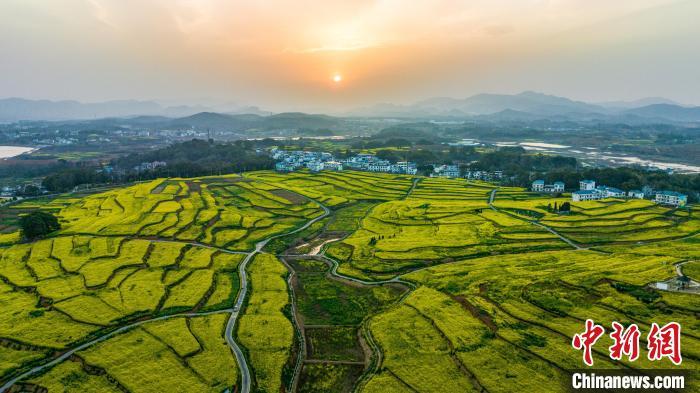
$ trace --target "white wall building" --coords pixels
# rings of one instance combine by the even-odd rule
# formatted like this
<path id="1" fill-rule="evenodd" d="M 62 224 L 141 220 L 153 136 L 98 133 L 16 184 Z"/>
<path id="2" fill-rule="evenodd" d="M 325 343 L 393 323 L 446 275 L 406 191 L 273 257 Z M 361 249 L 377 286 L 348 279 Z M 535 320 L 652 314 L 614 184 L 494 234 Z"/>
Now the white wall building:
<path id="1" fill-rule="evenodd" d="M 593 180 L 582 180 L 579 182 L 580 190 L 584 191 L 593 190 L 596 188 L 596 182 Z"/>
<path id="2" fill-rule="evenodd" d="M 538 179 L 538 180 L 533 181 L 531 188 L 532 191 L 535 192 L 543 192 L 544 190 L 545 183 L 544 180 L 542 180 Z"/>
<path id="3" fill-rule="evenodd" d="M 661 204 L 670 205 L 678 207 L 684 207 L 687 203 L 687 195 L 672 191 L 658 191 L 655 196 L 655 202 Z"/>
<path id="4" fill-rule="evenodd" d="M 644 198 L 645 195 L 643 191 L 639 190 L 632 190 L 628 191 L 627 195 L 629 198 L 640 199 L 644 199 Z"/>
<path id="5" fill-rule="evenodd" d="M 595 190 L 580 190 L 572 193 L 572 201 L 576 202 L 602 199 L 604 195 Z"/>

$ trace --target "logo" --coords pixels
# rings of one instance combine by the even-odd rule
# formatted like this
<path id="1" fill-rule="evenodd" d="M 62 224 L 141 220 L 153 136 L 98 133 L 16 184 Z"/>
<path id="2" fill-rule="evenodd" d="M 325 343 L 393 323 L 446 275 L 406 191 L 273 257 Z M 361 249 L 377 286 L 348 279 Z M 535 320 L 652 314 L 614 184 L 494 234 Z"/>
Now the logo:
<path id="1" fill-rule="evenodd" d="M 660 327 L 657 323 L 651 323 L 651 328 L 646 338 L 647 344 L 647 358 L 651 361 L 660 361 L 667 357 L 675 365 L 680 365 L 682 361 L 681 350 L 681 325 L 675 321 Z M 625 328 L 621 323 L 612 322 L 612 330 L 610 334 L 613 344 L 607 348 L 609 357 L 614 360 L 620 360 L 626 356 L 629 361 L 636 361 L 640 355 L 640 339 L 641 333 L 639 327 L 635 324 L 631 324 Z M 574 349 L 583 351 L 583 361 L 588 367 L 593 366 L 593 347 L 596 343 L 605 333 L 605 328 L 590 319 L 586 319 L 585 324 L 585 331 L 575 334 L 572 340 L 572 345 Z"/>

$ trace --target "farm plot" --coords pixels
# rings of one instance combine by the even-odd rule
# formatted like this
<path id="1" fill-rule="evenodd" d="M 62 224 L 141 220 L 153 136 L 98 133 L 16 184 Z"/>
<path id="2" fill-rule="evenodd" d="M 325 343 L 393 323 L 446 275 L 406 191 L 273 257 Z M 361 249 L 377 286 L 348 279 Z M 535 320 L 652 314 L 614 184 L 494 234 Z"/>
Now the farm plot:
<path id="1" fill-rule="evenodd" d="M 8 359 L 18 359 L 3 365 L 0 375 L 5 374 L 38 357 L 45 357 L 47 352 L 71 347 L 106 330 L 139 317 L 197 309 L 205 306 L 209 309 L 229 308 L 238 289 L 237 279 L 232 279 L 241 256 L 190 245 L 152 242 L 148 240 L 74 235 L 42 240 L 31 244 L 20 244 L 1 250 L 0 265 L 0 302 L 9 315 L 0 322 L 0 340 L 23 343 L 14 352 L 15 346 L 8 346 Z"/>
<path id="2" fill-rule="evenodd" d="M 293 342 L 293 327 L 284 310 L 288 305 L 289 299 L 285 277 L 286 269 L 272 254 L 258 254 L 249 266 L 251 294 L 245 309 L 237 325 L 237 340 L 246 350 L 249 358 L 255 385 L 259 391 L 268 392 L 277 392 L 281 390 L 283 368 L 288 360 Z"/>
<path id="3" fill-rule="evenodd" d="M 61 210 L 60 215 L 64 228 L 63 233 L 157 237 L 192 242 L 199 242 L 239 250 L 250 250 L 257 241 L 276 233 L 284 232 L 319 214 L 321 210 L 311 201 L 290 200 L 277 195 L 265 185 L 249 181 L 231 181 L 231 176 L 202 180 L 158 180 L 87 197 Z"/>
<path id="4" fill-rule="evenodd" d="M 462 381 L 461 391 L 476 386 L 493 392 L 522 390 L 561 391 L 566 390 L 566 370 L 581 367 L 580 354 L 571 348 L 571 336 L 583 329 L 583 320 L 590 318 L 608 328 L 612 322 L 637 323 L 643 332 L 648 332 L 651 323 L 680 322 L 688 334 L 683 337 L 684 369 L 696 370 L 700 369 L 700 339 L 694 334 L 700 327 L 695 314 L 697 307 L 689 295 L 656 292 L 644 286 L 648 283 L 674 276 L 673 264 L 680 259 L 664 256 L 646 256 L 623 254 L 605 254 L 589 251 L 550 251 L 473 259 L 432 267 L 406 275 L 405 278 L 422 285 L 398 307 L 372 318 L 371 330 L 386 356 L 380 374 L 373 377 L 422 392 L 442 391 L 435 386 Z M 669 361 L 653 362 L 641 358 L 636 363 L 611 361 L 606 353 L 611 339 L 605 335 L 594 348 L 594 361 L 597 368 L 669 368 Z M 380 385 L 370 380 L 364 391 L 378 391 Z"/>
<path id="5" fill-rule="evenodd" d="M 422 178 L 411 194 L 410 198 L 415 198 L 429 200 L 470 200 L 487 201 L 490 192 L 496 187 L 487 183 L 476 183 L 460 179 L 452 179 Z"/>
<path id="6" fill-rule="evenodd" d="M 410 198 L 404 201 L 392 201 L 375 206 L 361 222 L 361 227 L 342 242 L 332 244 L 328 249 L 328 255 L 342 262 L 340 272 L 363 276 L 395 274 L 437 263 L 448 262 L 456 258 L 503 253 L 521 252 L 529 250 L 564 248 L 568 246 L 542 228 L 491 210 L 487 206 L 486 199 L 475 201 L 432 201 Z"/>
<path id="7" fill-rule="evenodd" d="M 238 368 L 223 335 L 227 315 L 220 314 L 200 317 L 181 318 L 149 323 L 109 339 L 74 355 L 71 361 L 62 363 L 41 376 L 32 378 L 23 383 L 38 389 L 46 387 L 50 391 L 95 391 L 118 392 L 122 391 L 147 392 L 180 391 L 220 392 L 236 385 Z"/>
<path id="8" fill-rule="evenodd" d="M 399 199 L 406 195 L 412 184 L 411 177 L 405 176 L 351 171 L 335 172 L 324 171 L 317 174 L 312 174 L 308 172 L 296 172 L 283 175 L 270 172 L 255 172 L 247 175 L 248 177 L 279 186 L 281 188 L 288 189 L 319 201 L 329 206 L 333 206 L 356 200 L 386 200 Z"/>
<path id="9" fill-rule="evenodd" d="M 299 382 L 299 391 L 350 391 L 365 367 L 366 358 L 359 332 L 361 323 L 370 315 L 386 308 L 398 300 L 408 289 L 404 285 L 396 283 L 379 286 L 367 286 L 352 282 L 332 278 L 328 275 L 329 267 L 327 263 L 313 259 L 286 259 L 296 273 L 293 282 L 295 299 L 301 328 L 305 336 L 306 356 Z"/>
<path id="10" fill-rule="evenodd" d="M 593 208 L 586 203 L 572 203 L 572 214 L 568 215 L 554 216 L 550 215 L 539 221 L 575 241 L 585 244 L 601 244 L 615 242 L 644 242 L 680 238 L 700 232 L 700 218 L 691 214 L 685 215 L 673 214 L 680 212 L 643 200 L 633 200 L 629 201 L 610 201 L 601 206 L 599 201 Z"/>

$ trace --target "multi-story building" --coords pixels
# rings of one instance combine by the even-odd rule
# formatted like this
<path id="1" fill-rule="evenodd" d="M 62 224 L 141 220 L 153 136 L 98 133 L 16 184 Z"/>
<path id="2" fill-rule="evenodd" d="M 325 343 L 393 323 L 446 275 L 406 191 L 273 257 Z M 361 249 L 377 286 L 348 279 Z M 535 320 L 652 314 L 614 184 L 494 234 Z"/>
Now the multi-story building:
<path id="1" fill-rule="evenodd" d="M 327 161 L 323 163 L 324 165 L 324 169 L 328 170 L 341 171 L 343 170 L 343 165 L 341 162 L 337 161 Z"/>
<path id="2" fill-rule="evenodd" d="M 639 190 L 629 190 L 627 194 L 628 198 L 639 199 L 644 199 L 645 195 L 645 194 L 643 191 Z"/>
<path id="3" fill-rule="evenodd" d="M 532 191 L 535 192 L 543 192 L 544 190 L 545 183 L 544 180 L 539 179 L 534 181 L 533 182 L 531 188 Z"/>
<path id="4" fill-rule="evenodd" d="M 577 202 L 595 200 L 602 199 L 603 195 L 595 189 L 593 190 L 582 190 L 576 191 L 572 193 L 572 201 Z"/>
<path id="5" fill-rule="evenodd" d="M 579 189 L 583 191 L 594 190 L 596 187 L 596 182 L 593 180 L 581 180 L 579 183 Z"/>
<path id="6" fill-rule="evenodd" d="M 660 204 L 676 206 L 677 207 L 684 207 L 687 203 L 687 195 L 680 193 L 672 191 L 658 191 L 655 196 L 655 202 Z"/>
<path id="7" fill-rule="evenodd" d="M 415 175 L 417 172 L 417 167 L 415 163 L 406 161 L 400 161 L 393 165 L 390 171 L 394 173 L 406 174 Z"/>
<path id="8" fill-rule="evenodd" d="M 306 163 L 306 167 L 310 170 L 314 172 L 316 172 L 320 171 L 324 169 L 324 162 L 320 161 L 313 160 Z"/>
<path id="9" fill-rule="evenodd" d="M 456 165 L 441 165 L 434 168 L 432 176 L 455 178 L 460 177 L 460 168 Z"/>
<path id="10" fill-rule="evenodd" d="M 602 198 L 616 198 L 623 197 L 625 196 L 625 192 L 619 189 L 612 187 L 602 186 L 600 186 L 595 189 L 602 195 Z"/>
<path id="11" fill-rule="evenodd" d="M 564 183 L 559 181 L 555 182 L 552 184 L 545 184 L 543 180 L 535 180 L 532 184 L 532 191 L 535 192 L 558 193 L 564 192 Z"/>

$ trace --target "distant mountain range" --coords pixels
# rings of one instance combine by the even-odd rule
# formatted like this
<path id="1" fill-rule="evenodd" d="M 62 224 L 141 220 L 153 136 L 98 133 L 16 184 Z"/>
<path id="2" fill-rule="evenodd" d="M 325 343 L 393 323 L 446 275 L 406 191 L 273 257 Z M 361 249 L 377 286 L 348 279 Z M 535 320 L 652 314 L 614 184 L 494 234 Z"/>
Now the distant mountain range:
<path id="1" fill-rule="evenodd" d="M 121 100 L 96 103 L 84 103 L 72 101 L 29 100 L 20 98 L 0 99 L 0 122 L 13 122 L 23 120 L 43 120 L 47 121 L 66 120 L 82 120 L 115 117 L 131 117 L 145 115 L 151 116 L 178 117 L 187 116 L 206 111 L 210 111 L 213 109 L 203 106 L 164 106 L 153 101 Z M 260 110 L 256 107 L 231 107 L 230 112 L 237 113 L 270 114 Z"/>
<path id="2" fill-rule="evenodd" d="M 174 119 L 164 122 L 159 126 L 166 128 L 173 128 L 180 129 L 185 128 L 208 129 L 215 131 L 271 130 L 294 129 L 332 129 L 342 123 L 342 119 L 329 116 L 300 113 L 296 112 L 290 113 L 282 113 L 265 116 L 254 114 L 226 114 L 203 112 L 191 116 Z"/>
<path id="3" fill-rule="evenodd" d="M 462 99 L 443 97 L 432 98 L 409 105 L 379 104 L 358 109 L 345 114 L 349 117 L 365 117 L 423 119 L 470 119 L 494 122 L 503 121 L 518 121 L 522 122 L 543 120 L 562 121 L 589 121 L 634 123 L 700 123 L 700 107 L 684 106 L 665 98 L 647 98 L 626 102 L 622 101 L 593 104 L 530 91 L 513 95 L 499 94 L 480 94 Z M 0 122 L 13 122 L 21 120 L 53 121 L 70 120 L 103 120 L 112 124 L 126 122 L 130 124 L 156 124 L 162 127 L 182 128 L 187 127 L 236 130 L 242 129 L 333 128 L 342 118 L 298 113 L 271 114 L 254 107 L 234 107 L 224 113 L 204 106 L 165 106 L 152 101 L 123 100 L 98 103 L 82 103 L 75 101 L 38 101 L 16 98 L 0 99 Z"/>
<path id="4" fill-rule="evenodd" d="M 700 122 L 700 107 L 686 107 L 667 99 L 659 98 L 648 98 L 627 102 L 611 102 L 595 104 L 572 100 L 567 98 L 527 91 L 516 95 L 496 94 L 480 94 L 462 99 L 443 97 L 427 99 L 411 105 L 380 104 L 351 111 L 348 116 L 419 118 L 435 117 L 468 118 L 496 121 L 500 120 L 515 121 L 523 121 L 543 119 L 562 120 L 590 120 L 632 122 Z"/>

